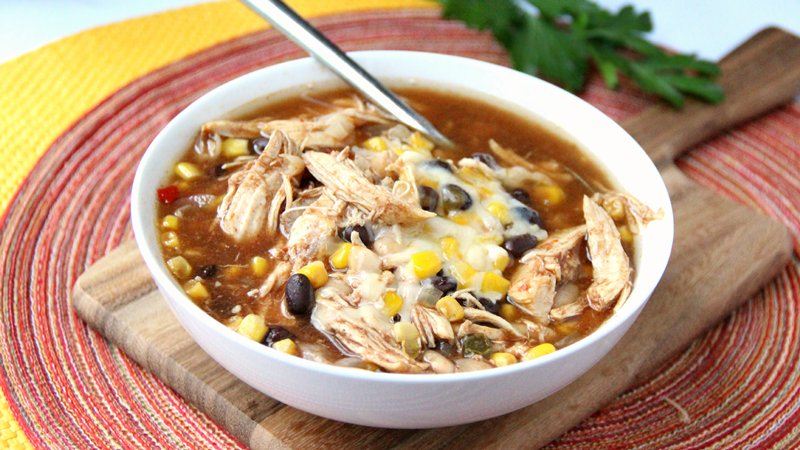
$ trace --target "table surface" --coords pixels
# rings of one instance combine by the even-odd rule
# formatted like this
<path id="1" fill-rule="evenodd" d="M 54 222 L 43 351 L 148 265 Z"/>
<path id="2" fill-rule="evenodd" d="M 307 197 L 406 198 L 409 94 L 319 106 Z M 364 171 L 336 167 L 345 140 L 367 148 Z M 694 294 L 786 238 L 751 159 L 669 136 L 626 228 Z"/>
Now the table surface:
<path id="1" fill-rule="evenodd" d="M 605 0 L 598 0 L 602 4 L 616 9 L 628 3 L 651 11 L 656 27 L 652 37 L 655 41 L 682 51 L 695 52 L 706 58 L 717 59 L 759 29 L 769 25 L 777 25 L 800 34 L 800 2 L 793 0 L 762 0 L 756 7 L 751 0 Z M 102 0 L 0 0 L 0 62 L 10 59 L 57 39 L 85 29 L 130 18 L 193 4 L 200 3 L 196 0 L 139 0 L 135 2 L 110 2 Z"/>

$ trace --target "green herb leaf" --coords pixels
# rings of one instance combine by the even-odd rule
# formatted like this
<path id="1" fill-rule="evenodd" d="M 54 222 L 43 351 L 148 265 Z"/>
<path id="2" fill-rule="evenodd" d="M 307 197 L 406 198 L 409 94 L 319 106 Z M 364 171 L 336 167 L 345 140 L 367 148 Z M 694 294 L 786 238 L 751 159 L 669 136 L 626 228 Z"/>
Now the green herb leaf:
<path id="1" fill-rule="evenodd" d="M 548 79 L 571 91 L 578 91 L 584 87 L 590 62 L 594 64 L 607 86 L 612 89 L 618 87 L 620 74 L 629 77 L 644 91 L 659 96 L 677 108 L 684 104 L 684 95 L 690 95 L 714 104 L 725 98 L 722 88 L 712 80 L 719 74 L 719 67 L 711 62 L 702 60 L 693 55 L 667 53 L 646 39 L 644 34 L 652 30 L 652 21 L 648 12 L 639 12 L 629 5 L 615 12 L 608 10 L 589 0 L 440 0 L 445 17 L 460 20 L 473 28 L 490 30 L 499 42 L 507 48 L 515 67 L 519 70 Z"/>
<path id="2" fill-rule="evenodd" d="M 587 50 L 584 42 L 550 24 L 529 17 L 525 19 L 530 22 L 525 26 L 518 29 L 511 37 L 510 53 L 516 68 L 527 73 L 540 75 L 545 78 L 560 80 L 560 84 L 570 91 L 578 91 L 584 86 L 587 69 Z M 532 46 L 541 50 L 535 52 L 529 51 Z"/>

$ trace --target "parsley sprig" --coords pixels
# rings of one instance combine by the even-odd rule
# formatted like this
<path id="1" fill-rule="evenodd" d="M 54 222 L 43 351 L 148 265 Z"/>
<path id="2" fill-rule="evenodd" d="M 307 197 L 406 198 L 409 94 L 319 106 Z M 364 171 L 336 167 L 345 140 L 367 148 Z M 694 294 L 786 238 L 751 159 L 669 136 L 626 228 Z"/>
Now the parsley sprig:
<path id="1" fill-rule="evenodd" d="M 620 74 L 634 81 L 642 91 L 659 96 L 678 109 L 683 105 L 686 94 L 711 103 L 720 102 L 724 97 L 722 88 L 713 81 L 720 71 L 716 64 L 698 58 L 694 55 L 667 53 L 644 38 L 644 34 L 652 30 L 652 22 L 648 12 L 639 12 L 629 5 L 614 13 L 589 0 L 437 0 L 442 4 L 444 17 L 460 20 L 472 28 L 490 30 L 498 41 L 508 50 L 515 68 L 550 80 L 573 92 L 580 91 L 585 85 L 589 67 L 592 62 L 607 86 L 613 89 L 619 85 Z"/>

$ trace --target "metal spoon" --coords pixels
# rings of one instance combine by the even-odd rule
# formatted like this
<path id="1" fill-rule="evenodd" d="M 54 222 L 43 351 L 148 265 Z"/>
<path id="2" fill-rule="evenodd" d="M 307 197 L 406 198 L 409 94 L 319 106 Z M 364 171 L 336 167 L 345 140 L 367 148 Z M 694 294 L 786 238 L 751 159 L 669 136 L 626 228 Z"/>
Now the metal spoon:
<path id="1" fill-rule="evenodd" d="M 452 147 L 452 142 L 440 132 L 426 119 L 398 97 L 345 54 L 342 50 L 280 0 L 240 0 L 246 5 L 266 20 L 275 28 L 306 51 L 312 56 L 335 73 L 352 87 L 402 123 L 426 134 L 440 146 Z"/>

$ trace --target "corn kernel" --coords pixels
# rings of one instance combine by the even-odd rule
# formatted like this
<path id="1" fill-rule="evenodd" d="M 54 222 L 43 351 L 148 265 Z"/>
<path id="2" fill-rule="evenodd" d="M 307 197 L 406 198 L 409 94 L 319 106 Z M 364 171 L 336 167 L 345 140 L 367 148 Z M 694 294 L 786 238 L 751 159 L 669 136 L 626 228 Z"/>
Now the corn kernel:
<path id="1" fill-rule="evenodd" d="M 268 263 L 266 259 L 260 256 L 254 256 L 250 262 L 251 269 L 254 275 L 258 277 L 264 277 L 267 273 L 268 267 Z"/>
<path id="2" fill-rule="evenodd" d="M 579 324 L 577 320 L 571 320 L 563 322 L 554 325 L 555 330 L 562 335 L 569 335 L 575 333 L 578 329 Z"/>
<path id="3" fill-rule="evenodd" d="M 395 316 L 402 309 L 403 303 L 403 298 L 394 291 L 389 291 L 385 293 L 383 299 L 384 303 L 383 312 L 386 316 L 391 317 Z"/>
<path id="4" fill-rule="evenodd" d="M 412 147 L 411 146 L 406 144 L 402 144 L 402 145 L 395 147 L 392 149 L 398 156 L 402 155 L 406 152 L 411 151 L 418 151 Z"/>
<path id="5" fill-rule="evenodd" d="M 203 300 L 208 299 L 210 295 L 208 291 L 203 283 L 195 280 L 189 280 L 184 287 L 186 294 L 191 298 L 195 300 Z"/>
<path id="6" fill-rule="evenodd" d="M 544 343 L 535 346 L 527 351 L 524 355 L 523 360 L 528 361 L 554 352 L 556 349 L 553 344 L 549 343 Z"/>
<path id="7" fill-rule="evenodd" d="M 225 196 L 221 195 L 217 195 L 208 205 L 208 207 L 213 208 L 217 208 L 222 202 Z"/>
<path id="8" fill-rule="evenodd" d="M 352 243 L 342 243 L 332 255 L 330 259 L 332 266 L 337 269 L 345 269 L 348 265 L 350 254 L 352 247 Z"/>
<path id="9" fill-rule="evenodd" d="M 490 197 L 495 194 L 492 190 L 483 186 L 476 186 L 480 199 L 485 199 Z"/>
<path id="10" fill-rule="evenodd" d="M 506 225 L 512 222 L 508 207 L 504 203 L 497 201 L 492 201 L 487 204 L 486 209 L 503 224 Z"/>
<path id="11" fill-rule="evenodd" d="M 179 239 L 176 233 L 172 231 L 169 231 L 162 234 L 162 244 L 166 247 L 177 249 L 179 246 Z"/>
<path id="12" fill-rule="evenodd" d="M 409 138 L 409 143 L 413 148 L 421 150 L 430 151 L 434 148 L 434 144 L 429 140 L 422 135 L 422 133 L 415 131 Z"/>
<path id="13" fill-rule="evenodd" d="M 500 316 L 507 321 L 510 322 L 516 321 L 520 317 L 520 313 L 518 309 L 513 305 L 508 303 L 505 303 L 500 306 L 499 313 Z"/>
<path id="14" fill-rule="evenodd" d="M 619 227 L 618 228 L 621 240 L 627 243 L 632 243 L 634 238 L 634 237 L 630 229 L 627 225 L 623 225 Z"/>
<path id="15" fill-rule="evenodd" d="M 511 282 L 507 279 L 493 272 L 485 272 L 481 285 L 481 290 L 485 292 L 498 292 L 504 294 L 507 292 Z"/>
<path id="16" fill-rule="evenodd" d="M 306 276 L 311 283 L 312 287 L 316 289 L 325 285 L 328 280 L 328 273 L 322 261 L 315 261 L 300 268 L 297 272 Z"/>
<path id="17" fill-rule="evenodd" d="M 224 157 L 231 159 L 240 156 L 244 156 L 249 154 L 249 142 L 247 139 L 233 138 L 225 138 L 221 144 L 221 152 Z"/>
<path id="18" fill-rule="evenodd" d="M 242 317 L 237 315 L 230 318 L 228 320 L 227 326 L 235 331 L 236 330 L 237 330 L 243 320 L 243 318 Z"/>
<path id="19" fill-rule="evenodd" d="M 446 259 L 453 260 L 460 259 L 462 256 L 460 252 L 458 240 L 453 237 L 449 236 L 441 239 L 440 241 L 440 245 Z"/>
<path id="20" fill-rule="evenodd" d="M 419 334 L 417 328 L 409 322 L 401 322 L 394 323 L 393 328 L 394 335 L 396 342 L 400 343 L 402 348 L 405 353 L 412 357 L 416 357 L 420 350 Z"/>
<path id="21" fill-rule="evenodd" d="M 620 221 L 625 218 L 625 210 L 624 206 L 621 201 L 613 201 L 611 202 L 603 202 L 603 207 L 615 221 Z"/>
<path id="22" fill-rule="evenodd" d="M 235 265 L 231 265 L 232 266 L 223 267 L 222 269 L 225 277 L 239 277 L 244 269 L 242 266 Z"/>
<path id="23" fill-rule="evenodd" d="M 454 322 L 464 319 L 464 308 L 451 296 L 444 296 L 436 302 L 436 309 L 446 317 L 449 321 Z"/>
<path id="24" fill-rule="evenodd" d="M 510 261 L 510 259 L 507 251 L 500 247 L 489 247 L 489 255 L 492 260 L 493 269 L 494 268 L 502 272 L 506 269 Z"/>
<path id="25" fill-rule="evenodd" d="M 436 274 L 442 267 L 442 263 L 440 257 L 434 252 L 429 250 L 418 252 L 413 254 L 410 259 L 410 263 L 413 270 L 418 279 L 428 278 Z"/>
<path id="26" fill-rule="evenodd" d="M 517 359 L 513 354 L 505 352 L 495 352 L 490 357 L 491 361 L 495 364 L 496 367 L 501 367 L 506 366 L 517 363 Z"/>
<path id="27" fill-rule="evenodd" d="M 491 180 L 487 176 L 482 170 L 472 167 L 461 167 L 458 171 L 459 176 L 466 181 L 471 184 L 476 185 L 481 185 Z"/>
<path id="28" fill-rule="evenodd" d="M 470 282 L 477 272 L 473 267 L 466 263 L 462 261 L 457 261 L 453 263 L 451 270 L 451 274 L 457 279 L 459 289 L 461 289 L 469 286 Z"/>
<path id="29" fill-rule="evenodd" d="M 380 366 L 368 361 L 365 361 L 360 364 L 360 368 L 364 370 L 375 372 L 377 372 L 380 370 Z"/>
<path id="30" fill-rule="evenodd" d="M 454 222 L 460 225 L 467 225 L 476 222 L 477 218 L 475 214 L 470 212 L 461 212 L 457 213 L 451 214 L 449 218 Z"/>
<path id="31" fill-rule="evenodd" d="M 179 226 L 179 220 L 177 216 L 171 215 L 165 215 L 162 219 L 161 224 L 162 228 L 168 230 L 177 230 Z"/>
<path id="32" fill-rule="evenodd" d="M 180 192 L 186 192 L 191 186 L 191 184 L 184 180 L 179 180 L 176 184 Z"/>
<path id="33" fill-rule="evenodd" d="M 484 243 L 499 245 L 503 243 L 504 241 L 502 234 L 494 233 L 487 234 L 476 236 L 476 242 L 480 243 Z"/>
<path id="34" fill-rule="evenodd" d="M 424 179 L 419 179 L 417 180 L 419 185 L 429 187 L 435 190 L 439 188 L 439 182 L 435 180 L 427 179 L 422 178 Z"/>
<path id="35" fill-rule="evenodd" d="M 202 171 L 194 164 L 187 162 L 181 162 L 176 164 L 174 170 L 176 175 L 182 179 L 187 181 L 196 179 L 202 176 Z"/>
<path id="36" fill-rule="evenodd" d="M 379 136 L 375 136 L 368 139 L 363 142 L 362 146 L 367 149 L 374 152 L 381 152 L 387 150 L 388 146 L 387 142 L 384 138 Z"/>
<path id="37" fill-rule="evenodd" d="M 560 186 L 556 185 L 543 185 L 539 186 L 536 186 L 533 190 L 534 197 L 536 198 L 546 205 L 554 206 L 562 203 L 566 199 L 566 194 Z"/>
<path id="38" fill-rule="evenodd" d="M 192 273 L 192 268 L 188 261 L 182 256 L 176 256 L 166 261 L 166 264 L 175 277 L 180 278 L 188 278 Z"/>
<path id="39" fill-rule="evenodd" d="M 291 338 L 287 338 L 276 342 L 272 344 L 272 348 L 284 353 L 295 356 L 299 356 L 299 350 L 295 342 Z"/>
<path id="40" fill-rule="evenodd" d="M 261 342 L 264 338 L 269 330 L 269 329 L 262 317 L 256 314 L 251 313 L 244 317 L 238 327 L 237 332 L 257 342 Z"/>

